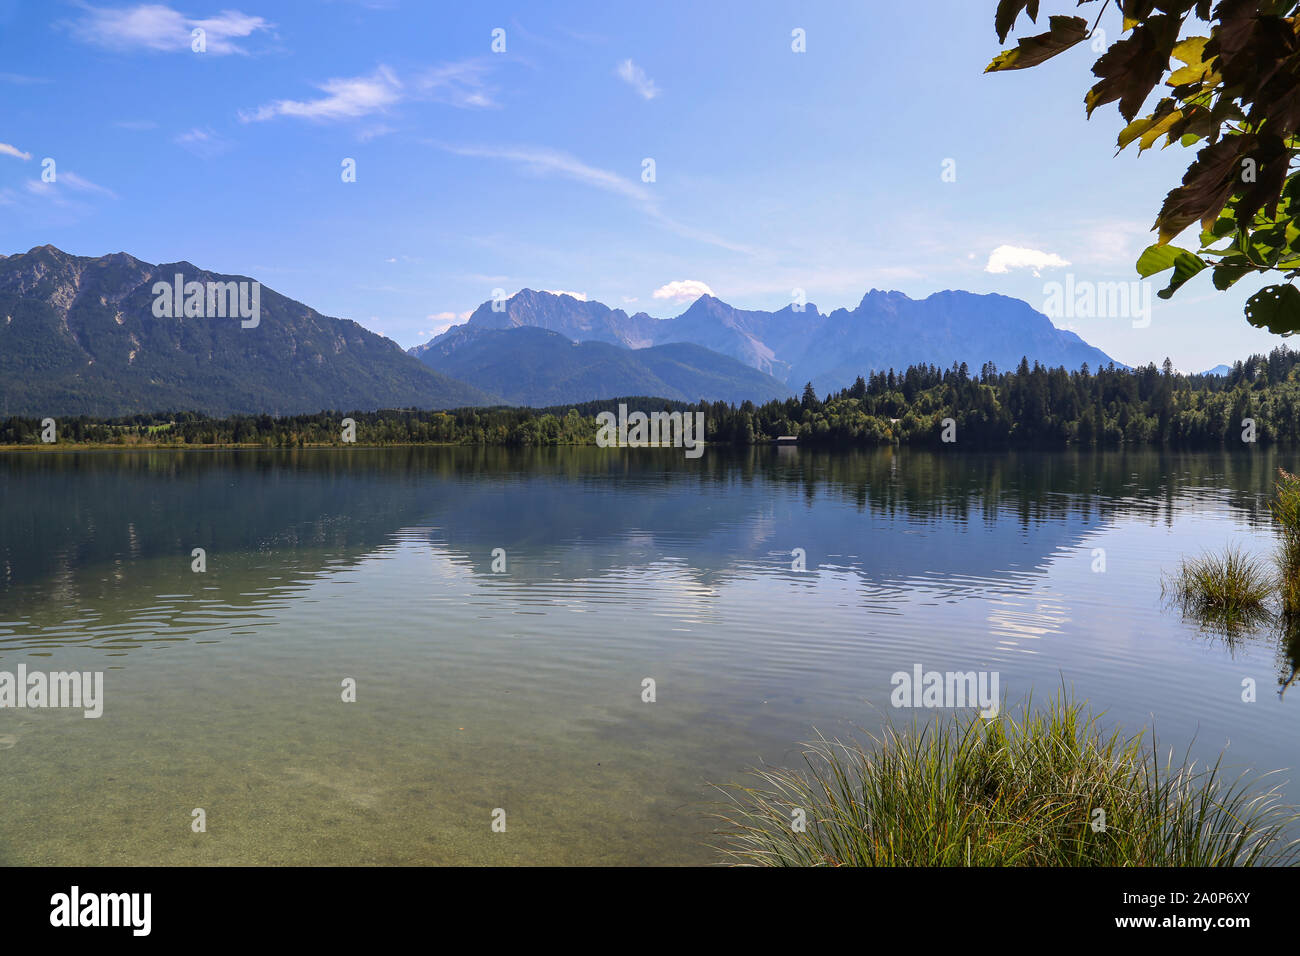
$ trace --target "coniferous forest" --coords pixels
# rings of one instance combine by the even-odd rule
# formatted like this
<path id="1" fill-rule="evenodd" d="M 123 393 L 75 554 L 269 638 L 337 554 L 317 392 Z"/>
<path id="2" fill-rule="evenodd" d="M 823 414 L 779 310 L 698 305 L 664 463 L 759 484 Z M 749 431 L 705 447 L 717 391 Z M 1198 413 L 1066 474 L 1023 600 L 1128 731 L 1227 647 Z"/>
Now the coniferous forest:
<path id="1" fill-rule="evenodd" d="M 1175 371 L 1167 359 L 1162 367 L 1048 368 L 1023 360 L 1015 370 L 1000 370 L 988 363 L 975 373 L 964 364 L 945 369 L 920 364 L 903 371 L 875 372 L 836 393 L 818 396 L 809 384 L 800 397 L 762 404 L 686 403 L 632 396 L 550 408 L 473 407 L 444 410 L 323 411 L 315 414 L 280 417 L 248 415 L 213 418 L 190 412 L 167 412 L 100 421 L 82 417 L 57 420 L 57 444 L 160 445 L 242 445 L 293 447 L 340 443 L 343 418 L 354 419 L 356 444 L 379 445 L 430 443 L 512 445 L 595 444 L 597 414 L 623 403 L 632 411 L 704 411 L 707 442 L 740 445 L 770 442 L 779 436 L 796 436 L 800 443 L 835 447 L 941 443 L 946 418 L 954 422 L 956 441 L 964 446 L 1049 448 L 1076 445 L 1166 444 L 1196 448 L 1244 441 L 1290 444 L 1300 439 L 1300 351 L 1281 347 L 1236 363 L 1227 375 L 1187 375 Z M 0 445 L 42 445 L 42 419 L 12 417 L 0 422 Z"/>

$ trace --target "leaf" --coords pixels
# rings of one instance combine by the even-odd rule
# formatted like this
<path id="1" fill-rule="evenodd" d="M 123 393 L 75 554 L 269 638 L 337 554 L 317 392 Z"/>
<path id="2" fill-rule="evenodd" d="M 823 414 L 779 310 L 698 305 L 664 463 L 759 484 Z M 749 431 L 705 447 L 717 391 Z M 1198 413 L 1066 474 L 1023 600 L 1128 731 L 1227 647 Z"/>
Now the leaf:
<path id="1" fill-rule="evenodd" d="M 1187 251 L 1175 246 L 1155 244 L 1148 247 L 1140 256 L 1136 264 L 1138 274 L 1143 278 L 1172 268 L 1178 254 Z"/>
<path id="2" fill-rule="evenodd" d="M 1213 71 L 1203 60 L 1204 47 L 1209 38 L 1197 36 L 1187 38 L 1173 47 L 1172 56 L 1186 64 L 1183 68 L 1173 71 L 1165 84 L 1174 87 L 1208 80 Z"/>
<path id="3" fill-rule="evenodd" d="M 1117 142 L 1118 149 L 1122 150 L 1134 140 L 1146 132 L 1153 122 L 1151 117 L 1142 117 L 1130 122 L 1120 133 Z"/>
<path id="4" fill-rule="evenodd" d="M 1143 103 L 1164 75 L 1173 48 L 1177 42 L 1180 23 L 1177 18 L 1167 15 L 1152 16 L 1136 27 L 1130 35 L 1118 41 L 1096 61 L 1092 72 L 1100 79 L 1084 97 L 1089 117 L 1098 106 L 1118 100 L 1121 114 L 1130 122 L 1135 118 Z"/>
<path id="5" fill-rule="evenodd" d="M 1200 239 L 1202 247 L 1207 247 L 1232 235 L 1236 232 L 1236 221 L 1232 215 L 1222 215 L 1214 222 L 1210 228 L 1203 230 Z"/>
<path id="6" fill-rule="evenodd" d="M 1039 0 L 1000 0 L 995 16 L 995 27 L 1000 43 L 1004 43 L 1020 13 L 1028 7 L 1028 13 L 1031 21 L 1036 22 L 1039 4 Z"/>
<path id="7" fill-rule="evenodd" d="M 1220 263 L 1213 269 L 1212 280 L 1215 288 L 1220 291 L 1225 291 L 1243 277 L 1256 270 L 1250 265 L 1237 263 L 1230 264 Z"/>
<path id="8" fill-rule="evenodd" d="M 1267 286 L 1248 300 L 1245 307 L 1245 314 L 1248 321 L 1252 326 L 1266 329 L 1273 334 L 1290 335 L 1300 330 L 1300 290 L 1290 284 Z"/>
<path id="9" fill-rule="evenodd" d="M 1139 144 L 1139 154 L 1151 147 L 1159 136 L 1168 132 L 1173 125 L 1183 118 L 1182 110 L 1175 110 L 1165 116 L 1153 121 L 1150 127 L 1143 132 Z"/>
<path id="10" fill-rule="evenodd" d="M 1173 265 L 1174 273 L 1168 286 L 1156 294 L 1163 299 L 1169 299 L 1185 283 L 1208 267 L 1208 263 L 1193 253 L 1180 249 L 1175 256 Z"/>
<path id="11" fill-rule="evenodd" d="M 1166 244 L 1193 223 L 1200 221 L 1208 226 L 1213 226 L 1238 181 L 1237 175 L 1239 150 L 1249 149 L 1250 144 L 1245 137 L 1233 136 L 1202 148 L 1184 176 L 1182 185 L 1169 192 L 1157 218 L 1160 244 Z"/>
<path id="12" fill-rule="evenodd" d="M 1086 39 L 1088 34 L 1088 26 L 1085 20 L 1078 17 L 1052 16 L 1049 20 L 1050 32 L 1036 36 L 1019 39 L 1017 48 L 1005 52 L 996 57 L 986 69 L 986 73 L 1028 68 L 1039 64 Z"/>

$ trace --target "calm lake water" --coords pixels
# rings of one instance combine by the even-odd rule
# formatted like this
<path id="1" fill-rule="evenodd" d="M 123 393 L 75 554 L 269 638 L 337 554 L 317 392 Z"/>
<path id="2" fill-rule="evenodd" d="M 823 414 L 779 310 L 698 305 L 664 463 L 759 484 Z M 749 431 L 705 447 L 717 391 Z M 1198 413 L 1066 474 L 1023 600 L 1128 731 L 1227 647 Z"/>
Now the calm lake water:
<path id="1" fill-rule="evenodd" d="M 1292 803 L 1300 794 L 1300 686 L 1284 692 L 1300 651 L 1268 630 L 1227 643 L 1161 604 L 1160 579 L 1184 556 L 1234 543 L 1267 557 L 1275 546 L 1267 505 L 1276 466 L 1300 472 L 1295 452 L 978 454 L 887 449 L 864 453 L 712 449 L 694 462 L 671 450 L 418 448 L 393 450 L 68 452 L 0 455 L 0 669 L 104 671 L 104 716 L 93 721 L 72 710 L 0 709 L 0 864 L 711 864 L 716 785 L 740 781 L 751 765 L 799 763 L 799 743 L 816 734 L 856 736 L 919 713 L 890 708 L 891 674 L 901 670 L 996 670 L 1008 702 L 1047 698 L 1064 684 L 1132 732 L 1154 723 L 1160 744 L 1239 769 L 1280 770 Z M 206 549 L 207 572 L 191 571 L 193 548 Z M 206 811 L 207 833 L 191 832 L 193 809 Z M 343 679 L 356 680 L 357 702 L 342 702 Z M 1257 701 L 1242 702 L 1243 679 L 1257 682 Z M 493 809 L 506 810 L 506 832 L 492 832 Z M 641 701 L 645 677 L 656 681 L 656 702 Z M 805 551 L 807 571 L 792 571 L 792 549 Z M 493 572 L 493 549 L 505 549 L 505 572 Z"/>

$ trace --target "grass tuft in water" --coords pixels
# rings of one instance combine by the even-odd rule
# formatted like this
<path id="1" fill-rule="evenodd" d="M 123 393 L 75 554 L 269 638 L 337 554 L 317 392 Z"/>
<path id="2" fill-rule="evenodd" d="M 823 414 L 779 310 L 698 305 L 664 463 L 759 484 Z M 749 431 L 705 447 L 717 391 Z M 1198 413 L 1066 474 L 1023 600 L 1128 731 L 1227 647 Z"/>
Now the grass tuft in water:
<path id="1" fill-rule="evenodd" d="M 1279 788 L 1259 789 L 1240 778 L 1225 781 L 1218 763 L 1205 767 L 1159 759 L 1154 743 L 1101 731 L 1094 716 L 1062 694 L 1044 711 L 984 720 L 974 713 L 901 729 L 888 725 L 869 747 L 821 738 L 806 746 L 804 769 L 754 769 L 755 785 L 720 788 L 729 800 L 720 813 L 723 857 L 735 864 L 773 866 L 1211 866 L 1294 865 L 1299 842 L 1288 837 L 1300 814 L 1281 804 Z M 795 824 L 801 811 L 806 823 L 801 831 Z"/>
<path id="2" fill-rule="evenodd" d="M 1277 588 L 1283 614 L 1300 618 L 1300 478 L 1279 468 L 1279 477 L 1276 487 L 1276 496 L 1271 505 L 1272 512 L 1281 532 L 1281 544 L 1278 555 L 1278 577 Z"/>
<path id="3" fill-rule="evenodd" d="M 1230 635 L 1243 629 L 1254 627 L 1269 616 L 1267 604 L 1275 589 L 1274 576 L 1264 562 L 1236 548 L 1228 548 L 1223 555 L 1205 554 L 1195 558 L 1184 559 L 1172 579 L 1162 582 L 1162 595 L 1172 598 L 1186 616 L 1196 619 L 1204 625 L 1221 629 Z"/>

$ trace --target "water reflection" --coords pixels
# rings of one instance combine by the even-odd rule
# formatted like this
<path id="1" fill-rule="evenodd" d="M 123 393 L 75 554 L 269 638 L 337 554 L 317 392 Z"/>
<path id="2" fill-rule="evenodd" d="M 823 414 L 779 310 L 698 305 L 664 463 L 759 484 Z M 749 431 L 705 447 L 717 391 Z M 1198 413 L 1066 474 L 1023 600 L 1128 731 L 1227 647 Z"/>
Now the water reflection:
<path id="1" fill-rule="evenodd" d="M 1238 697 L 1244 675 L 1285 688 L 1296 679 L 1297 631 L 1209 639 L 1159 605 L 1159 576 L 1182 556 L 1235 539 L 1261 552 L 1272 549 L 1268 502 L 1276 466 L 1296 467 L 1272 451 L 1189 455 L 1156 451 L 987 455 L 887 449 L 860 453 L 713 449 L 695 462 L 674 452 L 562 449 L 423 448 L 374 450 L 0 454 L 0 668 L 29 659 L 112 672 L 103 721 L 66 720 L 58 713 L 0 713 L 1 859 L 76 862 L 706 862 L 707 828 L 692 809 L 709 799 L 706 783 L 733 779 L 760 758 L 779 762 L 814 730 L 852 733 L 887 706 L 890 673 L 913 666 L 996 669 L 1011 700 L 1069 684 L 1134 731 L 1158 714 L 1163 741 L 1197 740 L 1211 758 L 1232 738 L 1238 759 L 1265 770 L 1291 765 L 1300 710 L 1272 695 L 1249 708 Z M 162 820 L 201 794 L 231 826 L 213 841 L 180 844 Z M 512 841 L 492 840 L 478 813 L 506 803 L 524 810 Z M 364 707 L 338 704 L 342 675 L 359 678 Z M 647 673 L 660 680 L 661 700 L 651 709 L 638 696 Z M 191 572 L 192 548 L 207 550 L 207 573 Z M 506 552 L 507 573 L 492 570 L 496 548 Z"/>
<path id="2" fill-rule="evenodd" d="M 956 601 L 995 589 L 1026 590 L 1051 563 L 1122 519 L 1171 526 L 1179 514 L 1216 513 L 1262 533 L 1271 525 L 1266 503 L 1278 459 L 1273 453 L 1188 455 L 1161 451 L 986 455 L 886 449 L 849 454 L 761 449 L 711 453 L 695 462 L 672 452 L 585 449 L 407 448 L 382 450 L 164 451 L 0 455 L 0 647 L 91 640 L 123 652 L 150 642 L 186 640 L 239 624 L 254 628 L 322 576 L 352 567 L 400 542 L 421 541 L 451 570 L 494 584 L 492 550 L 508 552 L 510 586 L 561 585 L 668 565 L 704 592 L 759 573 L 797 579 L 791 551 L 802 549 L 809 567 L 849 574 L 877 598 L 921 587 L 938 600 Z M 1001 605 L 988 616 L 990 630 L 1028 637 L 1056 631 L 1069 619 L 1064 607 Z M 209 573 L 192 574 L 189 553 L 197 546 L 208 552 Z"/>

